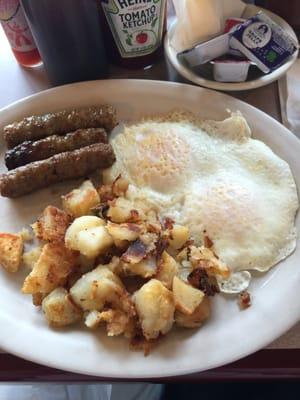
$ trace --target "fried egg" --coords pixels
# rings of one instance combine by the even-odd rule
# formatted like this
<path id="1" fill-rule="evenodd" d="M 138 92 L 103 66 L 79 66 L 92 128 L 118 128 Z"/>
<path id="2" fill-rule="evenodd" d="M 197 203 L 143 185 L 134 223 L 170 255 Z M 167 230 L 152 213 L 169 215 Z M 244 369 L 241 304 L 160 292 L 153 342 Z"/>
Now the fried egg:
<path id="1" fill-rule="evenodd" d="M 233 273 L 249 270 L 266 271 L 290 254 L 296 246 L 295 214 L 298 208 L 297 189 L 289 165 L 281 159 L 264 143 L 251 137 L 251 131 L 244 117 L 239 113 L 235 113 L 223 121 L 200 121 L 193 115 L 181 113 L 174 113 L 164 118 L 154 118 L 127 126 L 111 141 L 117 160 L 111 168 L 105 171 L 104 180 L 109 183 L 120 174 L 130 182 L 128 196 L 132 200 L 142 201 L 152 206 L 164 217 L 170 217 L 178 223 L 188 226 L 192 237 L 198 245 L 202 244 L 205 234 L 212 240 L 216 254 L 228 265 Z M 239 274 L 236 281 L 240 281 L 244 275 Z"/>

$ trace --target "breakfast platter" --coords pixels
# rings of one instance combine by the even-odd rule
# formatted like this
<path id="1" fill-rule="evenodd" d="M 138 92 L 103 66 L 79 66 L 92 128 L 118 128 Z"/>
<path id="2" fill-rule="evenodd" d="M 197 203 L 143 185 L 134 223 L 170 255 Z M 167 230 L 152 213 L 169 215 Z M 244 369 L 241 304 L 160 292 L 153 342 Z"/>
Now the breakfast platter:
<path id="1" fill-rule="evenodd" d="M 117 125 L 109 136 L 116 158 L 115 164 L 110 147 L 103 138 L 103 132 L 89 131 L 101 137 L 100 144 L 93 144 L 96 154 L 104 160 L 98 167 L 106 168 L 113 164 L 111 170 L 104 175 L 106 180 L 117 182 L 120 176 L 136 183 L 140 187 L 133 195 L 141 202 L 156 204 L 166 219 L 164 229 L 174 232 L 168 239 L 171 248 L 178 250 L 174 243 L 177 239 L 171 219 L 181 218 L 179 204 L 188 211 L 179 223 L 186 224 L 195 233 L 203 221 L 209 235 L 204 242 L 207 253 L 211 247 L 238 272 L 244 273 L 239 281 L 253 276 L 248 289 L 251 296 L 251 307 L 239 307 L 236 297 L 226 291 L 211 297 L 211 314 L 199 329 L 170 328 L 169 309 L 175 306 L 165 307 L 157 333 L 141 318 L 150 310 L 144 309 L 142 288 L 150 284 L 160 288 L 161 297 L 165 292 L 174 293 L 177 310 L 176 324 L 187 327 L 182 314 L 186 310 L 178 298 L 178 286 L 192 287 L 176 276 L 170 289 L 158 273 L 133 296 L 144 336 L 150 340 L 168 333 L 155 344 L 146 358 L 141 351 L 132 351 L 123 336 L 109 337 L 102 328 L 90 331 L 80 324 L 57 329 L 58 325 L 49 327 L 39 307 L 33 307 L 31 298 L 23 293 L 32 293 L 27 271 L 22 267 L 15 275 L 2 270 L 0 276 L 1 321 L 0 346 L 11 353 L 41 364 L 74 372 L 110 378 L 155 378 L 188 374 L 214 368 L 234 361 L 265 347 L 293 326 L 300 318 L 300 299 L 297 294 L 300 281 L 299 259 L 300 255 L 294 227 L 294 219 L 298 204 L 296 185 L 300 184 L 299 141 L 293 134 L 269 116 L 247 104 L 223 94 L 188 85 L 167 82 L 134 80 L 107 80 L 72 84 L 48 90 L 21 100 L 0 110 L 0 129 L 25 117 L 74 109 L 90 109 L 106 103 L 115 109 Z M 61 207 L 61 197 L 80 185 L 82 180 L 59 182 L 56 178 L 40 189 L 28 180 L 27 188 L 23 186 L 12 189 L 2 177 L 0 188 L 4 197 L 0 197 L 1 232 L 19 232 L 34 222 L 47 206 Z M 215 183 L 214 172 L 223 186 L 225 199 L 233 198 L 236 206 L 222 214 L 218 207 L 219 188 L 214 197 L 215 202 L 205 206 L 206 185 L 211 187 L 210 175 Z M 65 234 L 66 247 L 90 257 L 91 247 L 77 237 L 74 242 L 75 218 Z M 86 306 L 82 276 L 71 288 L 72 305 L 80 303 L 86 312 L 94 309 Z M 107 230 L 114 239 L 117 217 L 112 215 L 115 204 L 108 202 L 110 221 L 100 222 L 97 232 Z M 1 172 L 13 182 L 14 175 L 6 172 L 4 160 L 8 136 L 1 137 Z M 213 252 L 210 261 L 223 277 L 227 277 L 227 266 Z M 51 292 L 43 301 L 42 307 L 47 320 L 53 321 L 49 311 Z M 70 198 L 66 195 L 63 199 L 65 211 L 74 212 Z M 69 179 L 77 177 L 70 164 L 63 176 Z M 122 312 L 131 307 L 129 298 L 124 296 L 121 304 Z M 109 280 L 113 273 L 119 274 L 110 263 L 111 271 L 105 271 L 104 280 Z M 223 223 L 222 241 L 214 234 L 220 227 Z M 85 322 L 86 326 L 95 324 L 90 313 Z M 254 188 L 252 197 L 243 191 L 244 187 Z M 107 186 L 99 190 L 102 200 L 107 194 Z M 141 146 L 143 141 L 149 156 L 147 160 Z M 241 251 L 239 238 L 244 238 L 246 244 Z M 77 150 L 76 156 L 79 161 L 84 147 Z M 23 141 L 15 135 L 11 135 L 15 143 Z M 299 231 L 300 220 L 296 217 L 295 227 Z M 49 160 L 60 164 L 55 154 Z M 249 223 L 257 224 L 257 229 L 251 230 Z M 219 166 L 219 171 L 215 171 L 214 159 Z M 253 260 L 257 262 L 256 268 L 250 267 Z M 240 258 L 231 255 L 240 251 Z M 117 287 L 120 279 L 113 277 Z M 102 218 L 88 216 L 95 221 Z M 289 239 L 282 244 L 282 236 Z M 202 212 L 210 208 L 213 212 Z M 116 299 L 110 298 L 112 305 Z M 151 224 L 154 233 L 155 223 Z"/>

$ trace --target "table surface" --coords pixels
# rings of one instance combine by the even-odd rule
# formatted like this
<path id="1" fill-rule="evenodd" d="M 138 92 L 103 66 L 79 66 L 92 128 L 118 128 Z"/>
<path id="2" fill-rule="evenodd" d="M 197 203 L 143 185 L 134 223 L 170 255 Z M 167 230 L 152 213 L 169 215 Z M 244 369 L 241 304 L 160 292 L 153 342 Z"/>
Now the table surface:
<path id="1" fill-rule="evenodd" d="M 300 323 L 265 349 L 230 365 L 202 373 L 181 377 L 174 380 L 195 381 L 225 380 L 270 379 L 296 379 L 300 377 Z M 15 60 L 2 30 L 0 29 L 0 108 L 1 108 L 17 100 L 50 87 L 48 79 L 43 66 L 32 69 L 26 69 L 19 66 Z M 0 351 L 0 381 L 53 381 L 88 382 L 102 380 L 98 378 L 80 375 L 54 369 L 32 363 Z M 231 95 L 244 101 L 262 110 L 281 122 L 280 105 L 277 82 L 255 90 L 231 93 Z M 143 70 L 127 70 L 111 66 L 110 78 L 129 78 L 165 80 L 189 83 L 178 75 L 165 59 L 161 60 L 150 68 Z"/>

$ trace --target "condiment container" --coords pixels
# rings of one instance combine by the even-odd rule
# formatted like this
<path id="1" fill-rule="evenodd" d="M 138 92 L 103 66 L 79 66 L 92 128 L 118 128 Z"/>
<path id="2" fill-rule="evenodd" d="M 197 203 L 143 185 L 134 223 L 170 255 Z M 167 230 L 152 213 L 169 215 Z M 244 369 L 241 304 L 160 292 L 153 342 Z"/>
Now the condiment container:
<path id="1" fill-rule="evenodd" d="M 19 0 L 0 0 L 0 21 L 11 47 L 13 54 L 20 65 L 27 67 L 33 67 L 41 64 L 41 58 L 28 25 L 21 6 Z"/>
<path id="2" fill-rule="evenodd" d="M 206 63 L 227 53 L 229 49 L 229 32 L 224 34 L 216 37 L 210 40 L 203 43 L 199 44 L 191 49 L 178 53 L 178 57 L 185 60 L 191 67 Z"/>
<path id="3" fill-rule="evenodd" d="M 98 0 L 101 23 L 104 33 L 106 49 L 111 62 L 129 68 L 139 68 L 148 66 L 154 63 L 157 59 L 163 55 L 162 41 L 166 26 L 166 0 Z"/>
<path id="4" fill-rule="evenodd" d="M 224 34 L 225 33 L 230 33 L 230 34 L 237 29 L 238 26 L 244 22 L 245 22 L 245 19 L 239 18 L 228 18 L 225 22 Z M 229 47 L 228 54 L 230 54 L 236 57 L 239 57 L 244 58 L 244 56 L 241 52 L 230 47 L 230 43 L 229 42 Z"/>
<path id="5" fill-rule="evenodd" d="M 264 73 L 268 73 L 278 68 L 290 58 L 297 49 L 297 44 L 295 40 L 268 16 L 261 12 L 239 25 L 238 28 L 231 34 L 230 43 L 230 47 L 238 50 L 242 53 L 250 60 L 254 62 Z"/>
<path id="6" fill-rule="evenodd" d="M 251 62 L 248 60 L 239 60 L 223 59 L 211 61 L 213 65 L 213 73 L 215 81 L 224 82 L 242 82 L 246 81 L 249 69 Z"/>

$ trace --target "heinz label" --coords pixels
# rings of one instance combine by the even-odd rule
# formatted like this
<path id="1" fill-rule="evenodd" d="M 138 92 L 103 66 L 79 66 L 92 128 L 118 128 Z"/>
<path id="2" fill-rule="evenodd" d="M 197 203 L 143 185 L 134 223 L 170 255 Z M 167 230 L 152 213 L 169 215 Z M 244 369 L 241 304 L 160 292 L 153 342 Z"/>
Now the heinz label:
<path id="1" fill-rule="evenodd" d="M 124 58 L 143 56 L 152 53 L 160 46 L 162 38 L 165 7 L 165 0 L 102 0 L 102 7 L 120 54 Z"/>

